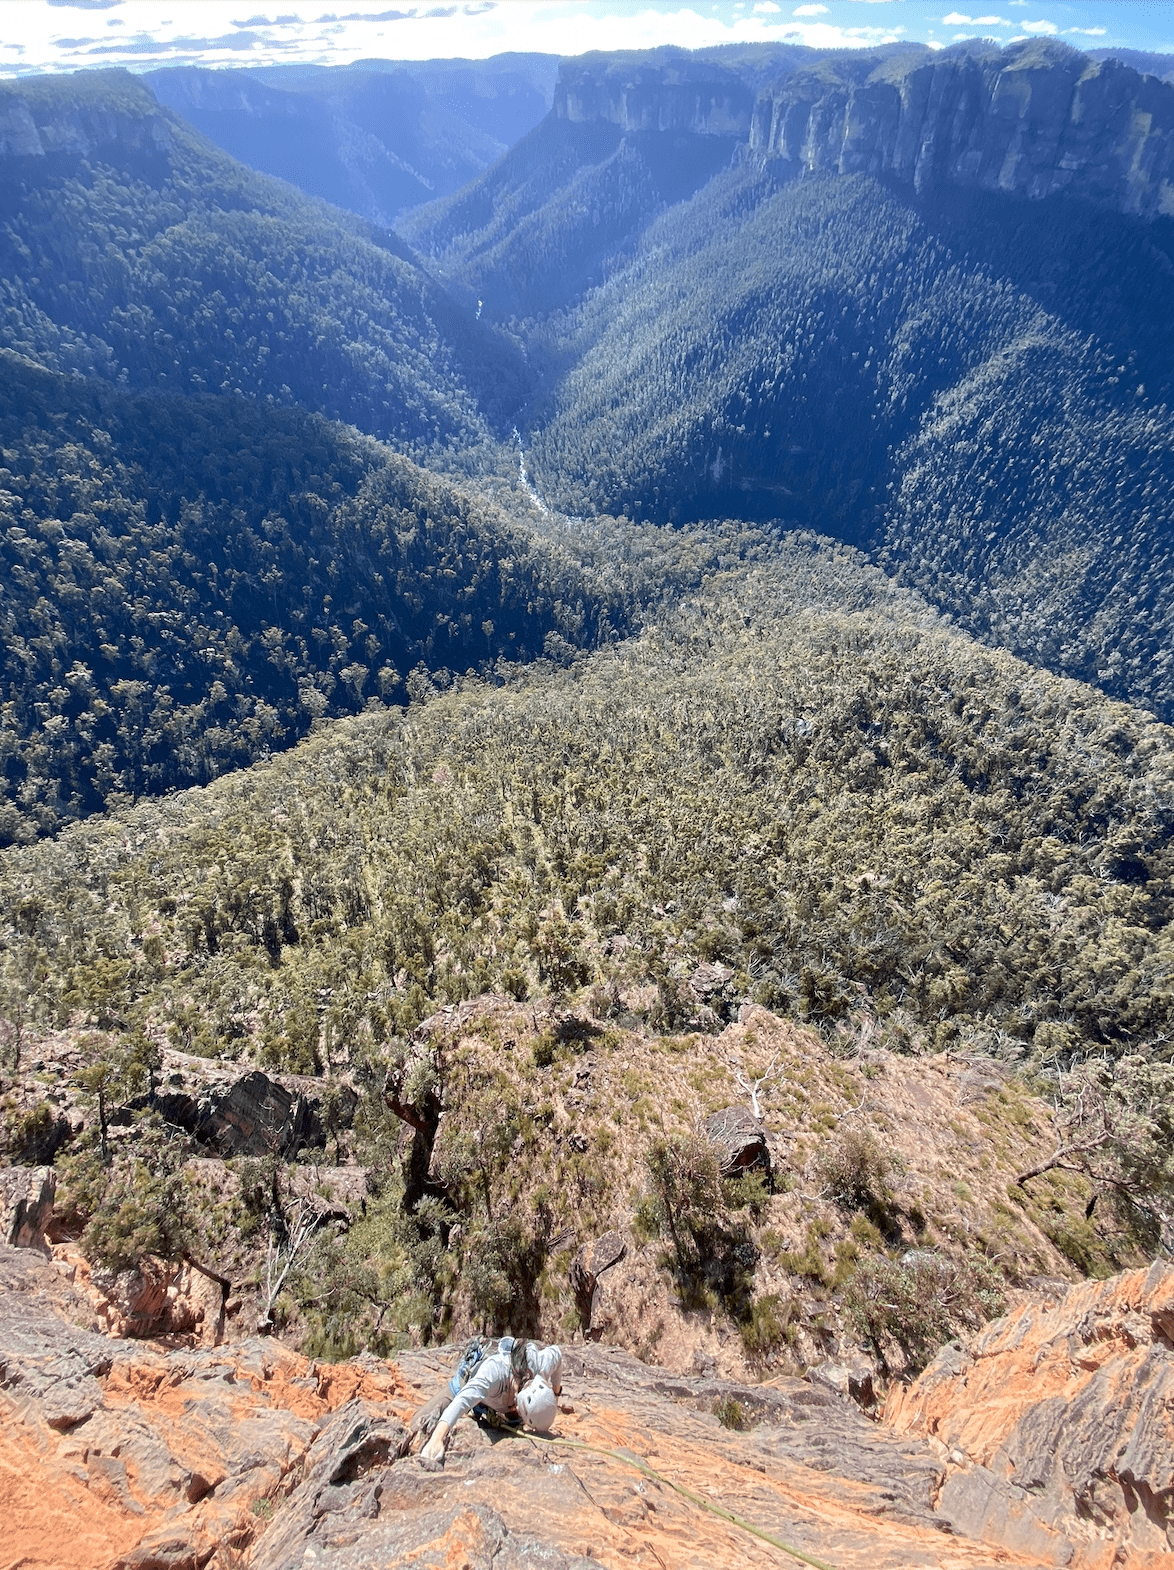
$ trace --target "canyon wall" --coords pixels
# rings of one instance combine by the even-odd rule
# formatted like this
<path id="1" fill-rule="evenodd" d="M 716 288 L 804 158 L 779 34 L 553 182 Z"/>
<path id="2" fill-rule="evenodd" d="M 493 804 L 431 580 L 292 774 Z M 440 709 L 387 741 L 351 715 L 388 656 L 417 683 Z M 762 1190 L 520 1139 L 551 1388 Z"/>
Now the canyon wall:
<path id="1" fill-rule="evenodd" d="M 662 131 L 746 138 L 750 130 L 753 107 L 753 91 L 732 72 L 682 55 L 680 59 L 655 62 L 646 57 L 609 56 L 563 61 L 555 91 L 553 114 L 570 122 L 600 122 L 614 124 L 625 132 Z"/>
<path id="2" fill-rule="evenodd" d="M 1032 198 L 1061 194 L 1086 198 L 1138 216 L 1174 215 L 1174 86 L 1113 60 L 1095 61 L 1073 49 L 1034 42 L 1005 49 L 977 49 L 944 57 L 892 56 L 865 74 L 866 61 L 835 62 L 793 74 L 757 100 L 749 144 L 761 154 L 800 166 L 803 170 L 895 176 L 921 192 L 946 183 Z"/>

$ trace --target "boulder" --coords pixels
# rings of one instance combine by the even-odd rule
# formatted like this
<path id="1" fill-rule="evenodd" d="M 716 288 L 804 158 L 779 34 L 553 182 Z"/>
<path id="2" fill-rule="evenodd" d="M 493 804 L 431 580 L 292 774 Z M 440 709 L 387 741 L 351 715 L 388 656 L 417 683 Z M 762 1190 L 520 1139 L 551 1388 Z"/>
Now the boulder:
<path id="1" fill-rule="evenodd" d="M 622 1234 L 616 1231 L 610 1231 L 579 1251 L 572 1263 L 569 1276 L 584 1335 L 592 1339 L 593 1323 L 593 1309 L 600 1277 L 624 1258 L 627 1251 L 627 1243 Z"/>
<path id="2" fill-rule="evenodd" d="M 221 1157 L 240 1156 L 257 1157 L 274 1154 L 290 1159 L 313 1137 L 315 1122 L 312 1103 L 307 1097 L 291 1091 L 259 1070 L 254 1070 L 232 1083 L 226 1090 L 210 1097 L 200 1105 L 194 1131 L 197 1138 L 214 1149 Z"/>
<path id="3" fill-rule="evenodd" d="M 805 1376 L 810 1383 L 832 1390 L 853 1401 L 866 1410 L 870 1410 L 875 1406 L 877 1398 L 874 1386 L 874 1368 L 865 1359 L 843 1362 L 826 1362 L 815 1365 L 807 1369 Z"/>
<path id="4" fill-rule="evenodd" d="M 704 1128 L 707 1136 L 719 1147 L 722 1176 L 736 1176 L 751 1170 L 760 1170 L 769 1178 L 772 1169 L 766 1131 L 761 1121 L 744 1106 L 729 1106 L 711 1114 L 705 1119 Z"/>

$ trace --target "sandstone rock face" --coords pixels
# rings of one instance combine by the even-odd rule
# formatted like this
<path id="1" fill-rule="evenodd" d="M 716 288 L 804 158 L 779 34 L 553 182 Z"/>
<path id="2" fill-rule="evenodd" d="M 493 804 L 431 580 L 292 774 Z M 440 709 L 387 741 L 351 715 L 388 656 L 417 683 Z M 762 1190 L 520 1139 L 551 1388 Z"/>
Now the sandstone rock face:
<path id="1" fill-rule="evenodd" d="M 80 93 L 71 104 L 46 94 L 44 98 L 33 98 L 10 89 L 0 88 L 0 158 L 29 157 L 38 159 L 54 155 L 90 158 L 113 146 L 154 156 L 170 148 L 171 132 L 152 94 L 127 74 L 124 108 L 117 112 L 86 102 Z"/>
<path id="2" fill-rule="evenodd" d="M 1098 62 L 1062 46 L 1035 42 L 914 64 L 903 72 L 888 63 L 854 79 L 850 69 L 797 71 L 755 104 L 750 147 L 809 171 L 886 174 L 912 184 L 919 193 L 942 184 L 970 186 L 1034 199 L 1060 193 L 1089 199 L 1143 217 L 1174 214 L 1174 85 L 1141 74 L 1114 60 Z"/>
<path id="3" fill-rule="evenodd" d="M 757 1169 L 769 1176 L 771 1171 L 771 1161 L 765 1126 L 746 1107 L 730 1106 L 713 1113 L 705 1119 L 704 1126 L 707 1135 L 719 1148 L 723 1176 L 731 1176 Z"/>
<path id="4" fill-rule="evenodd" d="M 991 1570 L 992 1551 L 944 1528 L 934 1503 L 944 1466 L 924 1438 L 887 1431 L 832 1391 L 789 1378 L 758 1386 L 667 1374 L 611 1347 L 567 1348 L 562 1406 L 551 1442 L 483 1431 L 467 1418 L 456 1426 L 443 1470 L 426 1472 L 412 1455 L 414 1417 L 451 1373 L 452 1349 L 405 1352 L 394 1366 L 366 1357 L 338 1365 L 315 1365 L 270 1341 L 178 1351 L 107 1338 L 72 1323 L 81 1307 L 50 1263 L 33 1252 L 0 1248 L 0 1497 L 4 1502 L 4 1562 L 64 1570 L 290 1569 L 328 1564 L 339 1570 L 382 1570 L 391 1565 L 447 1566 L 467 1570 L 568 1570 L 648 1564 L 668 1570 L 746 1570 L 789 1560 L 721 1511 L 837 1570 Z M 739 1407 L 752 1429 L 722 1428 L 712 1410 L 718 1402 Z M 1000 1552 L 999 1564 L 1027 1567 L 1045 1560 Z"/>
<path id="5" fill-rule="evenodd" d="M 744 138 L 749 133 L 754 95 L 734 74 L 720 67 L 684 57 L 662 65 L 643 60 L 627 63 L 620 57 L 601 62 L 563 61 L 555 90 L 553 112 L 559 118 L 574 122 L 602 122 L 617 125 L 623 132 L 664 131 Z"/>
<path id="6" fill-rule="evenodd" d="M 1174 1268 L 1157 1263 L 1150 1269 L 1066 1288 L 1050 1301 L 1032 1300 L 974 1337 L 966 1347 L 947 1347 L 911 1388 L 890 1396 L 885 1422 L 897 1433 L 927 1436 L 940 1447 L 947 1469 L 937 1507 L 958 1531 L 1051 1564 L 1082 1570 L 1111 1565 L 1168 1566 L 1174 1545 Z"/>

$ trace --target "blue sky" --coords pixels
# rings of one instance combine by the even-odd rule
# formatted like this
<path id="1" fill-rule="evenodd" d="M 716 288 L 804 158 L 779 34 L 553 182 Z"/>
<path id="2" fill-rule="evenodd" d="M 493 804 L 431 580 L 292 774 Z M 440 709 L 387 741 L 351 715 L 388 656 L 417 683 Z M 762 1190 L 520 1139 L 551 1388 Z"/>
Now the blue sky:
<path id="1" fill-rule="evenodd" d="M 912 40 L 943 46 L 962 38 L 982 35 L 1006 42 L 1018 37 L 1052 36 L 1084 48 L 1119 47 L 1174 53 L 1174 0 L 1006 0 L 983 7 L 910 0 L 607 0 L 464 0 L 460 3 L 412 3 L 408 0 L 283 0 L 261 7 L 256 0 L 0 0 L 0 75 L 107 65 L 146 69 L 169 63 L 247 66 L 288 62 L 346 63 L 359 58 L 418 59 L 444 57 L 480 58 L 508 50 L 531 50 L 567 55 L 594 49 L 643 48 L 670 42 L 687 47 L 751 40 L 790 41 L 820 47 Z"/>

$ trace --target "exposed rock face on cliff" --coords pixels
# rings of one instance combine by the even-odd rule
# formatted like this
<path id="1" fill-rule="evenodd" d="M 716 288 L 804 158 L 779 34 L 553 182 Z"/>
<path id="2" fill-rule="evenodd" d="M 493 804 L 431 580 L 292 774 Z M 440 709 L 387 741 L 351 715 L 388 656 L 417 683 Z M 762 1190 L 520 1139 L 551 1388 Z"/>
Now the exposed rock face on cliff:
<path id="1" fill-rule="evenodd" d="M 339 1570 L 414 1563 L 498 1570 L 586 1570 L 587 1564 L 750 1568 L 781 1557 L 742 1527 L 711 1513 L 674 1484 L 840 1570 L 988 1566 L 988 1551 L 950 1536 L 932 1504 L 942 1469 L 929 1444 L 887 1433 L 837 1395 L 797 1379 L 756 1387 L 666 1375 L 615 1349 L 571 1348 L 556 1436 L 589 1449 L 482 1432 L 469 1420 L 458 1425 L 443 1472 L 426 1473 L 412 1457 L 412 1417 L 451 1372 L 451 1352 L 405 1352 L 396 1367 L 368 1357 L 340 1365 L 314 1365 L 269 1341 L 177 1352 L 101 1337 L 54 1314 L 49 1300 L 72 1319 L 81 1307 L 45 1260 L 0 1247 L 0 1494 L 5 1502 L 5 1550 L 13 1562 L 69 1570 L 187 1570 L 191 1565 L 286 1570 L 327 1560 Z M 738 1403 L 750 1431 L 723 1429 L 711 1410 L 717 1400 Z"/>
<path id="2" fill-rule="evenodd" d="M 973 1338 L 967 1346 L 948 1346 L 913 1386 L 890 1397 L 887 1422 L 896 1432 L 928 1436 L 943 1448 L 947 1465 L 938 1507 L 963 1532 L 1072 1570 L 1120 1564 L 1168 1566 L 1174 1543 L 1174 1268 L 1157 1264 L 1110 1279 L 1071 1286 L 1052 1301 L 1029 1301 Z"/>
<path id="3" fill-rule="evenodd" d="M 31 90 L 0 87 L 0 158 L 44 158 L 52 156 L 89 159 L 116 147 L 122 156 L 164 154 L 171 146 L 170 128 L 153 95 L 125 71 L 109 71 L 94 79 L 90 92 L 73 77 L 54 83 L 51 79 Z"/>
<path id="4" fill-rule="evenodd" d="M 1174 214 L 1174 87 L 1113 60 L 1097 61 L 1064 46 L 1032 42 L 1003 49 L 974 50 L 935 59 L 890 57 L 871 71 L 866 63 L 842 63 L 794 73 L 757 101 L 750 136 L 751 148 L 809 171 L 886 174 L 912 184 L 920 192 L 948 183 L 1032 198 L 1063 194 L 1085 198 L 1143 217 Z"/>
<path id="5" fill-rule="evenodd" d="M 0 1493 L 5 1505 L 5 1549 L 12 1562 L 64 1570 L 294 1569 L 328 1560 L 337 1570 L 415 1563 L 483 1570 L 585 1570 L 588 1565 L 658 1564 L 666 1570 L 740 1570 L 786 1560 L 777 1543 L 841 1570 L 989 1570 L 990 1565 L 1152 1568 L 1168 1561 L 1163 1511 L 1170 1498 L 1170 1374 L 1174 1271 L 1160 1269 L 1072 1289 L 1060 1303 L 1033 1302 L 988 1331 L 967 1354 L 951 1348 L 879 1426 L 827 1381 L 783 1378 L 754 1386 L 649 1367 L 616 1347 L 568 1347 L 561 1410 L 550 1442 L 456 1426 L 443 1471 L 425 1471 L 416 1460 L 415 1416 L 451 1373 L 451 1350 L 406 1351 L 392 1365 L 368 1356 L 335 1365 L 314 1364 L 271 1341 L 178 1351 L 105 1337 L 85 1328 L 86 1301 L 38 1254 L 0 1247 Z"/>
<path id="6" fill-rule="evenodd" d="M 562 62 L 552 109 L 557 118 L 573 122 L 598 122 L 614 124 L 625 132 L 663 131 L 745 138 L 750 129 L 753 100 L 752 91 L 733 72 L 683 55 L 652 64 L 647 56 L 632 57 L 612 56 Z"/>

